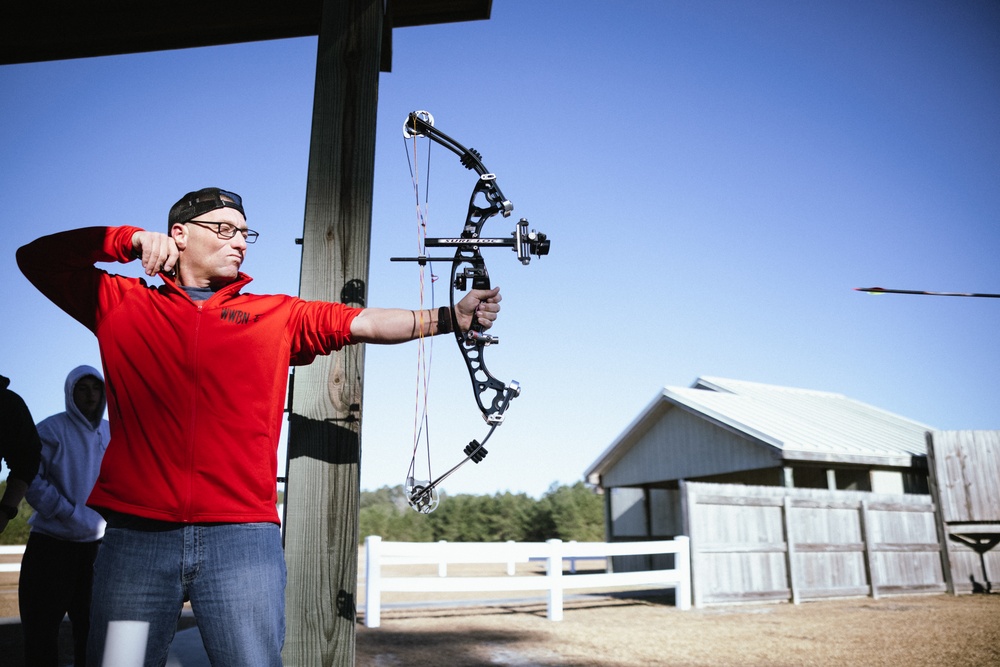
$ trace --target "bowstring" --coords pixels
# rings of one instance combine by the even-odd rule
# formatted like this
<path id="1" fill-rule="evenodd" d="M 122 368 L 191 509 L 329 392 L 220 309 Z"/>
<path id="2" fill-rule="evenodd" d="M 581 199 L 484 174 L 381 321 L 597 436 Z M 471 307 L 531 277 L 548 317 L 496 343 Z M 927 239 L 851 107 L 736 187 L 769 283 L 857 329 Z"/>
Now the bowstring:
<path id="1" fill-rule="evenodd" d="M 433 480 L 430 446 L 428 401 L 433 352 L 433 336 L 424 337 L 424 306 L 428 271 L 430 275 L 430 311 L 435 309 L 434 283 L 437 278 L 432 271 L 432 263 L 418 263 L 419 287 L 419 299 L 418 346 L 415 391 L 413 446 L 410 464 L 407 473 L 407 479 L 413 479 L 416 475 L 416 461 L 422 441 L 426 454 L 427 476 L 428 480 Z M 431 140 L 427 141 L 427 165 L 425 171 L 424 200 L 421 204 L 417 133 L 413 131 L 413 154 L 411 160 L 409 144 L 404 136 L 404 145 L 414 193 L 417 225 L 417 246 L 418 256 L 426 256 L 426 243 L 429 214 L 429 189 Z"/>

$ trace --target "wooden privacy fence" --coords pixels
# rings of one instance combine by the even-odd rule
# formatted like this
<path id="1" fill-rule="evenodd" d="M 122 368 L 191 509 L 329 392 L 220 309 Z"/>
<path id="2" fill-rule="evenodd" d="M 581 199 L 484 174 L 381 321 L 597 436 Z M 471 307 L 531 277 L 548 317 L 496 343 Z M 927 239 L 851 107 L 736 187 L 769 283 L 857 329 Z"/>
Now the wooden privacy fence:
<path id="1" fill-rule="evenodd" d="M 942 564 L 942 549 L 935 524 L 934 505 L 929 495 L 889 495 L 860 492 L 713 484 L 688 482 L 681 485 L 691 549 L 694 604 L 778 600 L 799 601 L 832 597 L 938 592 L 947 591 Z"/>
<path id="2" fill-rule="evenodd" d="M 580 542 L 564 543 L 560 539 L 545 542 L 459 543 L 439 542 L 423 543 L 382 541 L 380 536 L 366 537 L 365 626 L 380 627 L 381 594 L 385 592 L 444 592 L 547 591 L 547 619 L 559 622 L 563 617 L 563 592 L 568 589 L 622 588 L 640 585 L 674 588 L 677 608 L 689 610 L 691 602 L 689 541 L 684 535 L 668 541 L 602 543 Z M 563 578 L 563 562 L 571 559 L 630 555 L 674 554 L 674 568 L 620 573 L 578 574 Z M 447 576 L 447 564 L 508 563 L 508 575 L 501 577 Z M 382 572 L 385 565 L 437 564 L 439 568 L 438 576 L 388 577 Z M 546 559 L 546 574 L 543 578 L 533 574 L 518 577 L 515 573 L 515 564 L 539 558 Z"/>
<path id="3" fill-rule="evenodd" d="M 939 505 L 939 533 L 946 546 L 948 584 L 953 592 L 991 592 L 991 578 L 1000 573 L 1000 550 L 996 549 L 1000 541 L 1000 431 L 964 431 L 930 431 L 926 434 L 930 472 L 931 489 Z"/>

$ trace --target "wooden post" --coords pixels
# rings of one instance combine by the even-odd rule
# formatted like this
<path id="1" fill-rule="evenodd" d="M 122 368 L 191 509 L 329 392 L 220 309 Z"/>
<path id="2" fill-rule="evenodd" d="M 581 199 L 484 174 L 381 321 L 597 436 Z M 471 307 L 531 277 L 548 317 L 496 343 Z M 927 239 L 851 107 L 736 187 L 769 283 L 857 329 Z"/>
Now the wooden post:
<path id="1" fill-rule="evenodd" d="M 925 436 L 929 474 L 929 489 L 934 508 L 934 517 L 936 533 L 941 549 L 941 561 L 942 571 L 948 594 L 957 594 L 952 567 L 950 551 L 950 543 L 945 516 L 946 512 L 943 506 L 945 499 L 941 483 L 948 484 L 949 480 L 942 480 L 938 478 L 939 464 L 935 450 L 933 431 L 926 431 Z"/>
<path id="2" fill-rule="evenodd" d="M 872 599 L 879 599 L 878 582 L 875 577 L 878 573 L 878 568 L 874 561 L 874 555 L 873 532 L 870 527 L 871 523 L 869 504 L 869 500 L 861 500 L 859 508 L 859 518 L 861 531 L 861 535 L 864 545 L 864 567 L 869 582 Z"/>
<path id="3" fill-rule="evenodd" d="M 697 503 L 694 497 L 694 492 L 685 479 L 680 479 L 679 484 L 679 494 L 681 503 L 682 525 L 682 533 L 688 537 L 690 589 L 691 598 L 695 607 L 699 608 L 703 607 L 704 592 L 698 578 L 700 574 L 697 549 L 699 545 L 694 514 Z"/>
<path id="4" fill-rule="evenodd" d="M 786 494 L 783 498 L 782 511 L 783 529 L 786 546 L 785 554 L 786 562 L 787 578 L 791 594 L 791 599 L 794 605 L 800 604 L 801 600 L 796 564 L 795 537 L 792 528 L 791 512 L 792 506 L 792 498 Z"/>
<path id="5" fill-rule="evenodd" d="M 286 622 L 285 665 L 307 667 L 354 664 L 357 569 L 361 406 L 364 347 L 352 346 L 296 370 L 289 433 L 286 497 L 285 552 L 288 571 Z M 318 44 L 317 69 L 306 198 L 300 294 L 303 298 L 365 305 L 369 267 L 378 78 L 384 0 L 324 0 Z"/>

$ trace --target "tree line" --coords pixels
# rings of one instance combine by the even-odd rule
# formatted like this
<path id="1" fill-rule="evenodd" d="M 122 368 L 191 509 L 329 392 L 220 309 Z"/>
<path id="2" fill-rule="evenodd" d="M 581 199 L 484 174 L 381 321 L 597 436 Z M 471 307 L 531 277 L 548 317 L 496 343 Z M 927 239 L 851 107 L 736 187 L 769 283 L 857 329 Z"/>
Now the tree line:
<path id="1" fill-rule="evenodd" d="M 438 508 L 430 514 L 421 514 L 409 507 L 402 485 L 361 492 L 359 530 L 361 541 L 371 534 L 390 541 L 425 542 L 444 540 L 456 542 L 529 541 L 533 542 L 556 538 L 566 541 L 605 541 L 603 499 L 581 481 L 571 486 L 553 484 L 541 499 L 536 500 L 525 494 L 499 493 L 492 495 L 451 495 L 441 492 Z"/>
<path id="2" fill-rule="evenodd" d="M 26 544 L 30 528 L 27 521 L 33 511 L 26 501 L 22 499 L 17 507 L 19 511 L 17 516 L 9 522 L 5 530 L 0 535 L 0 545 L 21 545 Z M 4 480 L 0 482 L 0 497 L 2 497 L 6 489 L 7 482 Z"/>
<path id="3" fill-rule="evenodd" d="M 604 541 L 604 521 L 602 496 L 598 495 L 581 481 L 570 486 L 553 484 L 541 499 L 536 500 L 525 494 L 499 493 L 492 495 L 449 495 L 442 491 L 437 509 L 429 514 L 421 514 L 410 508 L 402 485 L 361 492 L 360 502 L 359 529 L 361 541 L 370 535 L 380 535 L 384 540 L 423 542 L 444 540 L 457 542 L 526 541 L 543 541 L 556 538 L 566 541 Z M 33 509 L 22 499 L 19 513 L 0 536 L 0 544 L 26 544 L 30 527 L 26 522 Z M 4 480 L 0 485 L 0 496 L 7 484 Z"/>

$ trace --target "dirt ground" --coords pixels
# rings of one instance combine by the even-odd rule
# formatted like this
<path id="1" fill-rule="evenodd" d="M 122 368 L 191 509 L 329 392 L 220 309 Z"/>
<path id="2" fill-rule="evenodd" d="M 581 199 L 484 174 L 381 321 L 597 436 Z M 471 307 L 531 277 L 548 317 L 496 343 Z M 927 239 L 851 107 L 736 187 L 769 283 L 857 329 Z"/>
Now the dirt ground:
<path id="1" fill-rule="evenodd" d="M 547 621 L 544 598 L 527 602 L 483 601 L 481 594 L 469 593 L 462 599 L 431 606 L 411 606 L 429 597 L 417 594 L 385 594 L 379 628 L 364 628 L 362 612 L 356 631 L 356 664 L 360 667 L 393 667 L 427 663 L 449 667 L 500 665 L 523 667 L 633 667 L 663 665 L 684 667 L 749 665 L 828 667 L 850 665 L 905 667 L 1000 666 L 1000 595 L 937 595 L 842 599 L 792 604 L 740 605 L 678 611 L 673 605 L 672 595 L 651 598 L 635 592 L 567 597 L 563 621 Z M 17 623 L 16 574 L 0 573 L 0 665 L 19 665 L 20 628 Z M 363 573 L 359 573 L 359 599 L 363 599 Z"/>
<path id="2" fill-rule="evenodd" d="M 1000 666 L 1000 595 L 934 595 L 816 601 L 807 603 L 730 606 L 678 611 L 667 598 L 598 597 L 565 605 L 564 621 L 552 622 L 545 618 L 545 604 L 424 610 L 382 611 L 380 628 L 357 627 L 356 665 L 386 667 L 420 664 L 459 666 L 483 665 L 605 667 L 745 665 L 839 667 L 846 665 L 907 667 Z"/>

